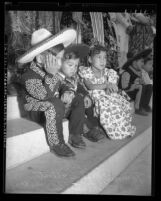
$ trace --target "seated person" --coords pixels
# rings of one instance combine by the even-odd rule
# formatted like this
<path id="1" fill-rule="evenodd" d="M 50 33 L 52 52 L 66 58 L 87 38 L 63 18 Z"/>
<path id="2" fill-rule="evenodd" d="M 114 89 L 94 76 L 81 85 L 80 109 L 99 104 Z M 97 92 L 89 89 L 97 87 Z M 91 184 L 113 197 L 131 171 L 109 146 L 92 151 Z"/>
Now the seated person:
<path id="1" fill-rule="evenodd" d="M 55 95 L 60 85 L 62 78 L 58 73 L 59 69 L 61 66 L 61 58 L 64 52 L 64 48 L 71 44 L 75 40 L 76 36 L 76 31 L 73 29 L 67 29 L 62 31 L 55 36 L 54 36 L 46 29 L 43 28 L 33 32 L 31 39 L 31 43 L 32 47 L 24 54 L 18 58 L 17 63 L 23 64 L 30 63 L 28 70 L 22 75 L 21 80 L 21 84 L 25 90 L 24 97 L 25 101 L 24 105 L 24 109 L 29 112 L 34 112 L 36 113 L 41 112 L 45 118 L 44 125 L 43 124 L 47 138 L 47 141 L 51 151 L 57 155 L 67 157 L 74 156 L 75 154 L 71 148 L 64 142 L 63 133 L 63 128 L 62 124 L 64 116 L 64 105 L 62 101 Z"/>
<path id="2" fill-rule="evenodd" d="M 145 92 L 144 88 L 146 88 L 142 81 L 142 68 L 144 64 L 144 58 L 150 54 L 151 50 L 152 49 L 147 49 L 143 51 L 142 51 L 134 56 L 130 56 L 132 57 L 126 62 L 122 68 L 124 71 L 120 76 L 119 84 L 119 88 L 123 89 L 130 97 L 134 102 L 135 112 L 135 113 L 140 115 L 147 116 L 148 114 L 145 109 L 144 107 L 148 98 L 145 94 Z"/>
<path id="3" fill-rule="evenodd" d="M 82 138 L 82 135 L 90 140 L 95 142 L 100 140 L 104 138 L 105 136 L 100 128 L 96 127 L 98 120 L 93 116 L 92 111 L 93 111 L 92 102 L 89 98 L 89 95 L 81 83 L 78 75 L 77 72 L 80 59 L 84 57 L 88 54 L 89 48 L 87 45 L 81 44 L 73 44 L 75 45 L 68 46 L 65 50 L 62 60 L 62 65 L 59 74 L 63 76 L 64 78 L 61 83 L 61 85 L 59 91 L 59 98 L 61 99 L 65 106 L 65 117 L 69 119 L 69 143 L 74 147 L 80 148 L 84 148 L 85 144 Z M 87 123 L 85 124 L 84 118 L 85 116 L 85 111 L 86 113 L 87 119 Z M 88 125 L 87 132 L 85 132 L 84 127 L 84 125 Z"/>

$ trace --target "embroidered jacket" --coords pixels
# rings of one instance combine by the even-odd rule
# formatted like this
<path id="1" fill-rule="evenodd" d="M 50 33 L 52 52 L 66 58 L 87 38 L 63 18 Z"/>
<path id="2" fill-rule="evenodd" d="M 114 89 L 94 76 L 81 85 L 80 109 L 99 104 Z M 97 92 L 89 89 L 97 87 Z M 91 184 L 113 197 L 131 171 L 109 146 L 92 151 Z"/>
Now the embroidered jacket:
<path id="1" fill-rule="evenodd" d="M 54 97 L 54 95 L 58 89 L 59 85 L 60 85 L 60 81 L 57 76 L 58 75 L 53 75 L 45 72 L 39 65 L 34 62 L 32 62 L 30 66 L 29 70 L 22 75 L 21 83 L 23 86 L 25 90 L 25 96 L 26 104 L 28 104 L 27 108 L 24 109 L 28 110 L 32 110 L 33 106 L 37 107 L 39 107 L 35 105 L 39 103 L 39 102 L 43 103 L 42 102 L 50 101 L 50 99 Z"/>

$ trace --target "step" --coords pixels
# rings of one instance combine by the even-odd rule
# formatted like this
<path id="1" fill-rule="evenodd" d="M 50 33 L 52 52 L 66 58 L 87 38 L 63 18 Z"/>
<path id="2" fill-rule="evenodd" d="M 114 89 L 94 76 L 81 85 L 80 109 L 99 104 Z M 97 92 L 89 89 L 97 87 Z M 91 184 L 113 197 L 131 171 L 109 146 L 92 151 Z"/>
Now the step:
<path id="1" fill-rule="evenodd" d="M 18 99 L 17 101 L 17 96 L 7 96 L 7 120 L 15 119 L 20 118 L 21 118 L 21 116 L 19 106 Z"/>
<path id="2" fill-rule="evenodd" d="M 10 169 L 6 171 L 6 193 L 34 193 L 38 194 L 42 193 L 49 194 L 98 194 L 117 176 L 135 159 L 137 155 L 143 151 L 152 141 L 152 114 L 145 118 L 136 114 L 133 123 L 137 126 L 137 131 L 136 135 L 132 138 L 121 140 L 111 140 L 107 139 L 102 142 L 98 143 L 94 143 L 84 139 L 87 145 L 85 150 L 81 150 L 71 147 L 77 155 L 73 158 L 60 158 L 53 154 L 49 152 L 42 155 L 17 167 Z"/>
<path id="3" fill-rule="evenodd" d="M 47 144 L 44 130 L 41 126 L 34 122 L 27 120 L 23 118 L 18 118 L 20 119 L 12 119 L 7 121 L 7 130 L 6 151 L 6 168 L 9 169 L 17 166 L 36 157 L 37 157 L 44 153 L 49 152 L 49 148 Z M 69 134 L 68 131 L 68 122 L 65 118 L 63 124 L 63 133 L 65 142 L 67 143 Z"/>

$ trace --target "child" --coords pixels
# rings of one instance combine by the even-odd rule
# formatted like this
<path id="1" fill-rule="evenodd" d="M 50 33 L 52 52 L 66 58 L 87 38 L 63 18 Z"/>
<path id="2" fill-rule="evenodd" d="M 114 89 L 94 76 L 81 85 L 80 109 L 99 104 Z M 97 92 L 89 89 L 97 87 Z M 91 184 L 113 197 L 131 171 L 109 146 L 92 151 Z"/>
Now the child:
<path id="1" fill-rule="evenodd" d="M 145 86 L 143 85 L 143 81 L 141 78 L 141 71 L 144 64 L 144 58 L 151 53 L 151 49 L 147 49 L 147 50 L 142 51 L 134 56 L 134 55 L 126 62 L 122 68 L 124 69 L 124 71 L 121 75 L 119 85 L 120 88 L 122 89 L 129 95 L 132 100 L 134 100 L 135 113 L 140 115 L 147 116 L 148 114 L 144 108 L 144 107 L 146 100 L 144 92 L 145 90 L 144 91 Z"/>
<path id="2" fill-rule="evenodd" d="M 30 112 L 34 112 L 38 114 L 42 113 L 45 118 L 45 123 L 44 125 L 49 147 L 52 152 L 59 156 L 69 157 L 70 156 L 74 156 L 75 154 L 70 147 L 65 144 L 63 137 L 63 132 L 62 121 L 64 117 L 64 105 L 60 99 L 56 98 L 55 94 L 59 88 L 60 82 L 62 79 L 58 72 L 60 68 L 61 64 L 61 58 L 64 52 L 64 48 L 71 44 L 75 40 L 76 36 L 76 31 L 73 29 L 67 29 L 62 31 L 55 36 L 54 36 L 47 30 L 42 28 L 32 33 L 31 43 L 32 47 L 16 61 L 19 63 L 24 64 L 31 62 L 29 69 L 22 75 L 21 83 L 25 91 L 25 95 L 24 96 L 25 100 L 24 107 L 26 111 Z"/>
<path id="3" fill-rule="evenodd" d="M 89 56 L 89 61 L 92 65 L 89 67 L 80 67 L 79 75 L 84 79 L 84 82 L 95 104 L 95 114 L 100 120 L 100 122 L 109 138 L 114 139 L 123 139 L 129 136 L 134 136 L 136 128 L 130 124 L 132 119 L 131 114 L 131 109 L 130 104 L 124 97 L 117 93 L 118 90 L 117 83 L 118 76 L 115 70 L 105 68 L 107 59 L 106 50 L 103 46 L 98 45 L 91 48 Z"/>
<path id="4" fill-rule="evenodd" d="M 79 148 L 83 148 L 85 147 L 85 143 L 82 138 L 82 136 L 84 133 L 83 127 L 85 122 L 85 108 L 89 103 L 90 105 L 88 98 L 88 93 L 81 84 L 79 78 L 77 74 L 78 67 L 80 59 L 87 55 L 89 51 L 89 47 L 83 44 L 79 44 L 75 45 L 72 45 L 66 48 L 62 60 L 62 65 L 60 71 L 61 75 L 66 77 L 62 80 L 61 85 L 59 91 L 59 96 L 62 101 L 65 105 L 65 115 L 69 120 L 69 143 L 74 147 Z M 100 134 L 95 135 L 93 134 L 90 139 L 94 141 L 97 141 L 104 137 Z M 90 134 L 90 131 L 89 131 L 87 135 L 87 138 Z M 93 133 L 94 129 L 92 129 Z"/>

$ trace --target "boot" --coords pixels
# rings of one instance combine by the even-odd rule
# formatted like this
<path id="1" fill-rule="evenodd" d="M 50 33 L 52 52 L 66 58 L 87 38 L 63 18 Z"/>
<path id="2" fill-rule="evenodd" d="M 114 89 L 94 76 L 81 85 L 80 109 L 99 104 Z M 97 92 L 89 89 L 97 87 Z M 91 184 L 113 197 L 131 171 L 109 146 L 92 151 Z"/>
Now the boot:
<path id="1" fill-rule="evenodd" d="M 98 127 L 95 127 L 88 132 L 83 134 L 84 137 L 93 142 L 97 142 L 105 138 L 106 135 L 102 129 Z"/>
<path id="2" fill-rule="evenodd" d="M 70 145 L 76 148 L 84 149 L 86 146 L 85 142 L 83 140 L 81 135 L 76 135 L 70 134 L 69 137 L 69 141 L 68 141 Z"/>
<path id="3" fill-rule="evenodd" d="M 51 147 L 50 146 L 50 151 L 55 153 L 57 156 L 64 157 L 68 157 L 75 156 L 75 153 L 69 148 L 71 147 L 69 147 L 64 143 L 60 143 L 62 144 L 55 145 Z"/>

